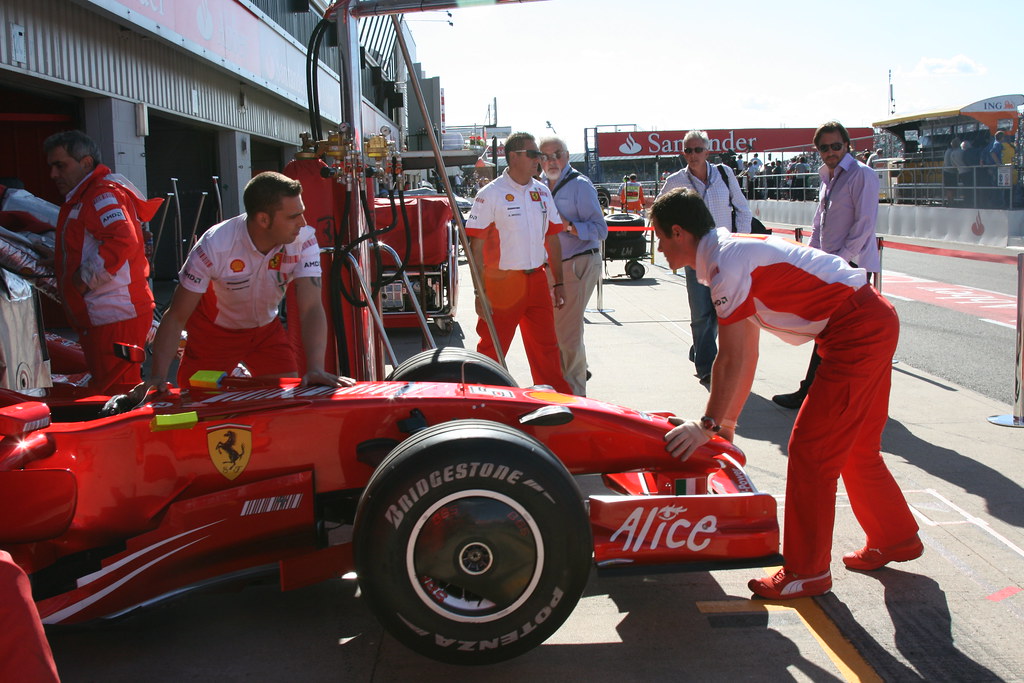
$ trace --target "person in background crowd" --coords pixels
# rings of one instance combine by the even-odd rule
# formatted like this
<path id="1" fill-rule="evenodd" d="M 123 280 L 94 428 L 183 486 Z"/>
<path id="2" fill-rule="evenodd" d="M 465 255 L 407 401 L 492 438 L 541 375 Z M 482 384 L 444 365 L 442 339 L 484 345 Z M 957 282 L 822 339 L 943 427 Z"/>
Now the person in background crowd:
<path id="1" fill-rule="evenodd" d="M 506 171 L 478 193 L 465 226 L 473 257 L 482 271 L 482 287 L 491 307 L 492 317 L 498 340 L 493 340 L 483 315 L 478 318 L 479 352 L 497 360 L 497 343 L 506 354 L 518 327 L 521 334 L 534 383 L 549 385 L 559 392 L 573 393 L 562 373 L 558 343 L 554 326 L 553 306 L 560 309 L 565 304 L 562 252 L 558 235 L 564 228 L 548 186 L 534 178 L 542 156 L 532 135 L 518 131 L 505 141 Z M 546 268 L 550 269 L 553 282 L 549 285 Z M 477 300 L 478 313 L 482 313 L 482 304 Z"/>
<path id="2" fill-rule="evenodd" d="M 642 185 L 638 182 L 636 173 L 629 176 L 627 181 L 623 184 L 620 196 L 624 212 L 642 214 L 644 213 L 644 209 L 645 199 Z"/>
<path id="3" fill-rule="evenodd" d="M 808 175 L 811 171 L 810 165 L 807 162 L 807 156 L 801 155 L 797 160 L 792 167 L 793 178 L 792 181 L 792 199 L 798 201 L 803 201 L 807 199 L 807 189 Z"/>
<path id="4" fill-rule="evenodd" d="M 686 187 L 696 191 L 706 204 L 717 226 L 729 228 L 734 232 L 749 233 L 752 215 L 748 204 L 731 169 L 723 164 L 713 165 L 707 161 L 709 150 L 709 138 L 704 130 L 691 130 L 684 137 L 684 156 L 687 166 L 670 176 L 661 190 L 661 195 L 679 187 Z M 706 386 L 710 383 L 712 366 L 717 353 L 716 339 L 718 327 L 709 289 L 698 281 L 692 268 L 687 268 L 684 272 L 691 318 L 691 331 L 693 342 L 690 352 L 690 359 L 695 365 L 696 374 L 700 382 Z"/>
<path id="5" fill-rule="evenodd" d="M 1016 148 L 1011 141 L 1012 135 L 1003 131 L 999 131 L 996 136 L 999 141 L 1002 145 L 1002 154 L 1001 161 L 1002 165 L 1012 165 L 1014 157 L 1016 156 Z M 1011 184 L 1015 186 L 1018 182 L 1018 173 L 1015 167 L 1012 172 Z"/>
<path id="6" fill-rule="evenodd" d="M 963 151 L 960 149 L 961 141 L 959 137 L 955 136 L 951 139 L 949 146 L 945 151 L 943 161 L 943 182 L 945 194 L 945 202 L 947 206 L 952 205 L 956 195 L 959 182 L 959 175 L 960 169 L 963 165 Z"/>
<path id="7" fill-rule="evenodd" d="M 877 160 L 883 157 L 883 152 L 881 148 L 877 148 L 868 155 L 865 162 L 869 167 L 873 167 L 873 163 Z"/>
<path id="8" fill-rule="evenodd" d="M 818 206 L 812 220 L 812 231 L 809 246 L 840 257 L 854 267 L 872 273 L 880 271 L 880 259 L 875 232 L 878 207 L 879 183 L 877 174 L 850 154 L 850 140 L 847 130 L 836 120 L 819 126 L 814 137 L 814 144 L 821 155 L 823 164 L 819 171 L 821 179 Z M 805 378 L 794 393 L 774 395 L 772 400 L 782 407 L 794 409 L 802 405 L 812 384 L 821 358 L 814 347 Z"/>
<path id="9" fill-rule="evenodd" d="M 756 152 L 748 164 L 747 163 L 746 174 L 748 179 L 747 188 L 747 195 L 749 199 L 759 199 L 761 196 L 759 185 L 760 181 L 758 177 L 762 170 L 763 164 Z"/>
<path id="10" fill-rule="evenodd" d="M 558 235 L 561 248 L 565 306 L 554 310 L 555 329 L 559 347 L 562 372 L 573 393 L 580 396 L 586 396 L 586 383 L 589 375 L 584 337 L 584 315 L 586 306 L 596 287 L 601 276 L 601 242 L 607 237 L 608 229 L 596 190 L 588 178 L 571 167 L 566 144 L 560 137 L 550 137 L 540 140 L 539 149 L 543 155 L 542 166 L 564 228 Z"/>
<path id="11" fill-rule="evenodd" d="M 132 183 L 102 164 L 97 144 L 81 131 L 67 131 L 50 136 L 43 143 L 51 178 L 65 199 L 59 213 L 55 236 L 54 268 L 65 312 L 82 348 L 91 377 L 89 386 L 99 391 L 107 391 L 118 385 L 131 386 L 141 380 L 141 366 L 115 356 L 114 345 L 119 342 L 144 347 L 153 322 L 154 298 L 148 282 L 149 269 L 142 223 L 153 218 L 163 199 L 147 200 Z"/>
<path id="12" fill-rule="evenodd" d="M 263 172 L 251 179 L 242 193 L 246 212 L 208 229 L 191 250 L 179 274 L 179 283 L 159 326 L 153 345 L 152 377 L 133 391 L 133 395 L 153 387 L 166 392 L 170 367 L 178 349 L 183 328 L 189 334 L 177 375 L 179 387 L 187 388 L 195 371 L 218 371 L 230 374 L 239 363 L 244 363 L 254 377 L 298 377 L 298 365 L 286 331 L 277 313 L 288 284 L 294 285 L 300 319 L 291 322 L 300 325 L 306 364 L 302 385 L 350 386 L 355 381 L 324 370 L 327 345 L 327 325 L 321 295 L 319 250 L 313 228 L 305 223 L 301 183 L 277 172 Z"/>
<path id="13" fill-rule="evenodd" d="M 967 202 L 968 206 L 976 206 L 976 201 L 975 178 L 979 161 L 979 150 L 967 140 L 961 142 L 962 160 L 962 165 L 959 170 L 959 184 L 961 188 L 971 188 L 970 192 L 966 194 Z"/>
<path id="14" fill-rule="evenodd" d="M 764 329 L 795 345 L 814 339 L 821 345 L 822 369 L 796 419 L 789 442 L 784 512 L 783 567 L 771 577 L 750 579 L 748 588 L 763 599 L 790 599 L 827 593 L 833 587 L 830 569 L 838 478 L 841 474 L 855 516 L 867 535 L 865 546 L 842 557 L 847 569 L 870 572 L 893 562 L 914 560 L 924 552 L 915 518 L 880 453 L 881 437 L 887 421 L 893 357 L 899 338 L 899 321 L 894 307 L 866 282 L 865 271 L 851 267 L 841 258 L 779 238 L 732 234 L 718 227 L 696 192 L 682 188 L 660 195 L 652 207 L 652 223 L 669 266 L 695 268 L 699 280 L 711 288 L 721 326 L 721 351 L 715 362 L 710 394 L 700 422 L 672 418 L 675 426 L 664 436 L 668 453 L 684 460 L 714 435 L 733 441 L 741 412 L 750 392 L 757 366 L 760 329 Z"/>

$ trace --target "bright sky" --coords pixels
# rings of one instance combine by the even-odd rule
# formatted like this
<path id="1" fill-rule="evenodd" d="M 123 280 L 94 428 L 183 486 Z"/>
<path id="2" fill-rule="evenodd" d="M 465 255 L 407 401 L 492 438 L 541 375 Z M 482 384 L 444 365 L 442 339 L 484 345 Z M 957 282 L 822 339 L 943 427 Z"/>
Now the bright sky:
<path id="1" fill-rule="evenodd" d="M 866 126 L 889 117 L 888 73 L 891 69 L 897 114 L 961 106 L 989 97 L 1024 92 L 1014 28 L 1024 25 L 1024 3 L 1001 0 L 904 2 L 900 0 L 868 0 L 838 6 L 810 0 L 736 0 L 696 3 L 683 0 L 545 0 L 516 4 L 468 7 L 452 11 L 454 26 L 448 26 L 445 12 L 406 14 L 426 77 L 439 76 L 445 92 L 448 125 L 485 124 L 489 104 L 497 97 L 498 123 L 541 136 L 549 133 L 548 121 L 574 152 L 583 152 L 584 128 L 608 124 L 635 124 L 642 130 L 685 130 L 696 128 L 814 127 L 833 117 L 848 126 Z"/>

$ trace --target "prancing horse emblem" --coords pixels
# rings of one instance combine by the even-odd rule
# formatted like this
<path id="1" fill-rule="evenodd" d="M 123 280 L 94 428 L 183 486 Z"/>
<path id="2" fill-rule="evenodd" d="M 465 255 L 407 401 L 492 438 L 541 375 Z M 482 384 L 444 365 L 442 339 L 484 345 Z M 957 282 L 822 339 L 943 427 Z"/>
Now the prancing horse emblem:
<path id="1" fill-rule="evenodd" d="M 219 472 L 230 480 L 237 478 L 245 469 L 249 462 L 252 450 L 252 443 L 251 426 L 239 424 L 222 424 L 208 429 L 207 439 L 209 454 L 214 465 Z"/>

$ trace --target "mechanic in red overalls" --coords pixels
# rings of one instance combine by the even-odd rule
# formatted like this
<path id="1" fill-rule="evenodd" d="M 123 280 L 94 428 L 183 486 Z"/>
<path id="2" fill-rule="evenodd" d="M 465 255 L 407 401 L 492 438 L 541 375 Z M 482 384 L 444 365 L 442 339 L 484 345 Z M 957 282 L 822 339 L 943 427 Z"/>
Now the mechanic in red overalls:
<path id="1" fill-rule="evenodd" d="M 121 342 L 144 346 L 153 320 L 154 298 L 148 283 L 149 266 L 140 222 L 151 220 L 163 199 L 146 200 L 134 185 L 101 163 L 97 143 L 80 131 L 66 131 L 50 137 L 43 142 L 51 178 L 66 200 L 60 210 L 56 229 L 55 272 L 68 321 L 77 333 L 91 376 L 90 386 L 100 390 L 109 389 L 113 383 L 134 385 L 141 378 L 139 365 L 114 356 L 114 343 Z"/>
<path id="2" fill-rule="evenodd" d="M 558 234 L 564 228 L 548 186 L 535 178 L 542 156 L 532 135 L 516 132 L 505 141 L 505 153 L 508 166 L 504 173 L 478 193 L 465 226 L 475 262 L 482 265 L 484 289 L 491 307 L 493 321 L 503 352 L 507 353 L 516 329 L 520 330 L 534 383 L 550 385 L 559 392 L 572 393 L 562 373 L 552 305 L 562 308 L 564 304 L 561 249 Z M 497 360 L 495 345 L 482 314 L 477 323 L 478 351 Z M 545 267 L 552 268 L 553 286 L 549 287 Z"/>
<path id="3" fill-rule="evenodd" d="M 897 345 L 900 324 L 894 308 L 867 282 L 865 270 L 851 267 L 839 257 L 776 237 L 732 234 L 728 228 L 718 228 L 697 192 L 680 188 L 658 197 L 652 208 L 652 223 L 658 234 L 660 248 L 672 268 L 694 267 L 699 281 L 710 287 L 720 326 L 720 350 L 712 370 L 711 391 L 703 419 L 679 424 L 666 434 L 667 448 L 673 456 L 685 458 L 716 433 L 732 441 L 739 416 L 750 391 L 757 363 L 759 331 L 762 327 L 793 345 L 816 340 L 822 360 L 818 374 L 797 416 L 790 440 L 784 520 L 784 567 L 771 577 L 750 580 L 749 587 L 756 595 L 770 599 L 786 599 L 823 594 L 832 588 L 830 565 L 838 477 L 842 475 L 855 516 L 867 535 L 866 546 L 843 556 L 844 565 L 853 570 L 875 570 L 890 562 L 916 559 L 923 551 L 916 522 L 898 486 L 880 454 L 882 432 L 888 417 L 892 357 Z"/>
<path id="4" fill-rule="evenodd" d="M 355 381 L 325 371 L 327 325 L 321 297 L 319 249 L 313 227 L 306 225 L 300 183 L 280 173 L 267 172 L 256 175 L 245 187 L 242 198 L 247 212 L 209 228 L 190 252 L 180 272 L 179 281 L 168 310 L 163 316 L 154 341 L 151 378 L 132 392 L 153 386 L 166 390 L 167 377 L 184 328 L 189 335 L 176 378 L 183 389 L 197 370 L 231 373 L 239 363 L 244 363 L 254 377 L 298 377 L 298 367 L 288 335 L 276 313 L 289 283 L 295 287 L 299 320 L 307 363 L 302 383 L 346 387 Z"/>

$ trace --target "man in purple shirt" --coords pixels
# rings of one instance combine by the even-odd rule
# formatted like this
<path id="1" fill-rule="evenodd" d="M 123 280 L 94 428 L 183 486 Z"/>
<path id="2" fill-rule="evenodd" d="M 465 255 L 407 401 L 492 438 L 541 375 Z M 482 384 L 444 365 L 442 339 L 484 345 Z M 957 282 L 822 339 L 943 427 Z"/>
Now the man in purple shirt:
<path id="1" fill-rule="evenodd" d="M 861 268 L 870 273 L 880 271 L 880 259 L 875 232 L 878 207 L 879 181 L 876 172 L 856 159 L 850 152 L 850 137 L 844 126 L 837 121 L 831 121 L 820 126 L 815 132 L 814 143 L 821 156 L 823 164 L 819 171 L 820 178 L 819 203 L 813 219 L 810 246 L 840 257 L 855 267 Z M 801 406 L 814 377 L 820 359 L 815 351 L 812 355 L 806 376 L 795 393 L 774 395 L 772 401 L 786 408 L 795 409 Z"/>

